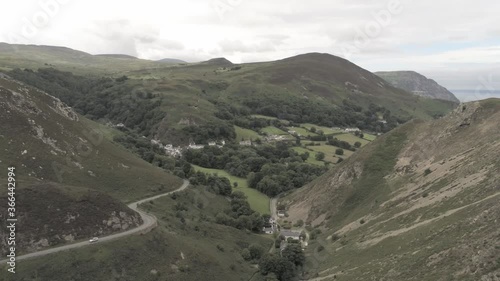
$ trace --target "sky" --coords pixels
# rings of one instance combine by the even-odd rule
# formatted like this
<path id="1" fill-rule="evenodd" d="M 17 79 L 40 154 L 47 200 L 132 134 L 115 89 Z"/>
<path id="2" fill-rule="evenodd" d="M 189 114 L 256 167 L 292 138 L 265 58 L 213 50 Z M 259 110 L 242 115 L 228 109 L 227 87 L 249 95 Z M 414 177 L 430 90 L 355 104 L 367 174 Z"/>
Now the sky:
<path id="1" fill-rule="evenodd" d="M 464 101 L 494 96 L 500 97 L 500 18 L 497 13 L 500 9 L 500 0 L 453 1 L 449 0 L 273 0 L 169 0 L 161 1 L 143 0 L 139 1 L 97 0 L 80 1 L 72 0 L 26 0 L 7 2 L 2 5 L 3 14 L 0 20 L 0 42 L 28 44 L 64 46 L 93 54 L 116 53 L 132 55 L 145 59 L 177 58 L 192 62 L 205 60 L 216 57 L 225 57 L 235 63 L 275 60 L 310 52 L 328 53 L 343 57 L 370 71 L 416 70 L 453 91 Z"/>

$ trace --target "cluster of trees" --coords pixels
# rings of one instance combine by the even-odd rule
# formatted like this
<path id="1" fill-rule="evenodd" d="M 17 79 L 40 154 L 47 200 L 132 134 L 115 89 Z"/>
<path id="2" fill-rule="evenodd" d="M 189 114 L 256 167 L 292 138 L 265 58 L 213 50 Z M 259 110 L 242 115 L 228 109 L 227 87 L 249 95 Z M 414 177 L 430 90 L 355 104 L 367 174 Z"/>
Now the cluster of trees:
<path id="1" fill-rule="evenodd" d="M 166 156 L 163 150 L 157 145 L 152 143 L 149 139 L 141 137 L 133 132 L 127 132 L 126 134 L 118 135 L 113 138 L 115 142 L 119 143 L 129 150 L 138 155 L 144 160 L 156 166 L 171 172 L 175 175 L 182 178 L 189 178 L 194 173 L 194 169 L 188 162 L 183 159 L 178 159 Z"/>
<path id="2" fill-rule="evenodd" d="M 249 186 L 258 190 L 270 196 L 274 196 L 285 191 L 302 186 L 315 178 L 325 172 L 326 168 L 310 164 L 303 162 L 308 158 L 300 155 L 291 149 L 287 143 L 277 143 L 275 146 L 271 145 L 264 145 L 253 147 L 243 147 L 236 145 L 227 145 L 222 148 L 213 146 L 209 146 L 199 150 L 188 150 L 184 155 L 185 160 L 193 164 L 208 168 L 222 169 L 235 176 L 248 178 Z"/>
<path id="3" fill-rule="evenodd" d="M 360 129 L 377 132 L 386 132 L 405 121 L 392 116 L 389 110 L 379 106 L 371 105 L 365 110 L 360 106 L 349 100 L 344 100 L 342 105 L 338 106 L 321 102 L 288 95 L 268 95 L 255 93 L 241 98 L 241 103 L 250 109 L 250 112 L 279 118 L 291 121 L 295 123 L 311 123 L 329 127 L 339 126 L 342 127 L 359 127 Z M 382 114 L 387 122 L 386 124 L 379 122 L 378 114 Z"/>
<path id="4" fill-rule="evenodd" d="M 191 184 L 196 185 L 200 185 L 205 186 L 212 192 L 223 196 L 227 196 L 231 195 L 232 191 L 231 183 L 228 179 L 224 177 L 220 177 L 216 175 L 208 175 L 202 172 L 194 172 L 189 178 Z"/>
<path id="5" fill-rule="evenodd" d="M 65 72 L 50 68 L 46 68 L 36 71 L 15 69 L 8 74 L 14 78 L 43 90 L 60 99 L 65 103 L 72 107 L 79 113 L 91 119 L 97 120 L 102 119 L 109 120 L 115 123 L 122 123 L 127 127 L 134 130 L 139 134 L 148 136 L 151 135 L 158 124 L 165 116 L 165 112 L 160 109 L 161 101 L 148 89 L 144 85 L 133 82 L 123 77 L 115 80 L 106 77 L 98 78 L 92 78 L 74 75 L 70 72 Z"/>
<path id="6" fill-rule="evenodd" d="M 244 193 L 238 191 L 231 193 L 229 197 L 231 201 L 231 208 L 217 214 L 216 217 L 216 223 L 225 225 L 233 227 L 240 229 L 246 229 L 255 232 L 261 232 L 263 226 L 264 226 L 266 217 L 261 216 L 258 212 L 252 210 L 250 206 Z"/>
<path id="7" fill-rule="evenodd" d="M 283 192 L 300 187 L 315 179 L 318 176 L 322 174 L 326 171 L 325 167 L 309 164 L 302 162 L 302 158 L 299 157 L 300 161 L 284 163 L 276 163 L 266 164 L 257 172 L 251 172 L 248 177 L 248 183 L 250 187 L 254 188 L 267 195 L 273 197 Z"/>
<path id="8" fill-rule="evenodd" d="M 251 244 L 248 248 L 244 248 L 241 253 L 242 257 L 247 261 L 252 261 L 250 260 L 256 261 L 260 260 L 265 251 L 265 249 L 259 245 L 255 244 Z"/>
<path id="9" fill-rule="evenodd" d="M 182 133 L 190 139 L 196 143 L 206 144 L 210 141 L 221 140 L 221 139 L 228 140 L 232 140 L 236 139 L 236 133 L 234 127 L 230 122 L 222 121 L 211 121 L 201 125 L 190 125 L 182 128 Z"/>
<path id="10" fill-rule="evenodd" d="M 301 248 L 300 244 L 288 244 L 286 248 L 283 250 L 281 255 L 267 254 L 262 257 L 259 262 L 259 269 L 262 275 L 266 275 L 270 278 L 270 275 L 274 275 L 278 280 L 282 281 L 289 280 L 293 280 L 297 273 L 298 269 L 304 265 L 305 261 L 305 255 Z"/>

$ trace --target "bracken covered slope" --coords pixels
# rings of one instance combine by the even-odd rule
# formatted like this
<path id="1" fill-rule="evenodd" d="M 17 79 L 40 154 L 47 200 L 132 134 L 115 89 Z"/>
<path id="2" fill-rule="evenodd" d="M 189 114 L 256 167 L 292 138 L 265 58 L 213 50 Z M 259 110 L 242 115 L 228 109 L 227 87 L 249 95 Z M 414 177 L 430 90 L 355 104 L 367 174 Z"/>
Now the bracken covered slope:
<path id="1" fill-rule="evenodd" d="M 322 231 L 320 237 L 311 243 L 307 250 L 308 254 L 307 279 L 315 280 L 500 280 L 500 156 L 500 99 L 491 99 L 464 104 L 445 117 L 429 122 L 413 121 L 381 137 L 328 173 L 295 193 L 281 200 L 287 207 L 292 220 L 302 219 Z"/>
<path id="2" fill-rule="evenodd" d="M 59 100 L 46 93 L 18 82 L 0 73 L 0 175 L 0 182 L 7 183 L 7 167 L 15 167 L 17 216 L 20 221 L 17 238 L 18 254 L 35 251 L 47 247 L 95 236 L 100 236 L 132 228 L 140 224 L 142 219 L 117 198 L 126 202 L 175 189 L 182 183 L 180 179 L 140 159 L 131 153 L 108 140 L 109 134 L 120 133 L 106 129 L 79 115 Z M 7 188 L 0 190 L 0 219 L 5 220 L 7 204 Z M 4 255 L 7 232 L 6 227 L 0 230 L 0 254 Z"/>
<path id="3" fill-rule="evenodd" d="M 0 167 L 4 172 L 9 165 L 15 166 L 20 174 L 19 180 L 31 182 L 56 182 L 68 185 L 87 187 L 101 191 L 125 201 L 130 201 L 174 189 L 182 183 L 180 179 L 138 158 L 132 153 L 108 140 L 112 135 L 121 133 L 95 123 L 79 115 L 59 100 L 35 88 L 27 86 L 3 75 L 0 79 L 0 149 L 2 153 Z"/>

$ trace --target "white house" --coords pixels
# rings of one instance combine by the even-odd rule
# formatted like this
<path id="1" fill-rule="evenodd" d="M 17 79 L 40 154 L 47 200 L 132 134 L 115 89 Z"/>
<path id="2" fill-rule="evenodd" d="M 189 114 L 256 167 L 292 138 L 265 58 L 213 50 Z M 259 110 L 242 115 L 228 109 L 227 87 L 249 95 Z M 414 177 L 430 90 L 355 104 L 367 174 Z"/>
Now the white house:
<path id="1" fill-rule="evenodd" d="M 191 149 L 203 149 L 204 147 L 204 145 L 197 145 L 194 143 L 190 143 L 188 147 L 186 148 Z"/>
<path id="2" fill-rule="evenodd" d="M 253 143 L 249 140 L 244 140 L 246 141 L 241 141 L 240 140 L 239 145 L 244 146 L 251 146 L 252 144 Z"/>
<path id="3" fill-rule="evenodd" d="M 355 132 L 362 131 L 358 128 L 345 128 L 344 131 L 347 132 Z"/>

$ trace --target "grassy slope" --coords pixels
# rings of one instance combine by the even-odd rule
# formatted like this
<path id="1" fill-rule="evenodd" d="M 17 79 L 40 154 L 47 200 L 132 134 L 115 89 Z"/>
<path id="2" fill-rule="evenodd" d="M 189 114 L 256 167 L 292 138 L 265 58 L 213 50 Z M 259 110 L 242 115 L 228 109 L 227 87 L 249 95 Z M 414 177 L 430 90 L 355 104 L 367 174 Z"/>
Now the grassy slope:
<path id="1" fill-rule="evenodd" d="M 362 146 L 363 146 L 369 143 L 370 141 L 363 139 L 360 138 L 352 134 L 341 134 L 339 135 L 335 135 L 336 138 L 340 140 L 345 141 L 353 145 L 357 142 L 360 142 Z"/>
<path id="2" fill-rule="evenodd" d="M 305 128 L 309 130 L 313 127 L 317 129 L 317 130 L 321 130 L 323 131 L 325 135 L 336 134 L 336 133 L 340 133 L 343 131 L 341 130 L 335 130 L 331 128 L 320 126 L 313 124 L 307 123 L 303 123 L 305 124 L 301 124 L 301 127 Z"/>
<path id="3" fill-rule="evenodd" d="M 237 141 L 246 140 L 255 140 L 261 137 L 258 133 L 252 130 L 243 128 L 237 126 L 233 126 L 235 127 L 236 135 L 237 135 L 236 139 Z"/>
<path id="4" fill-rule="evenodd" d="M 59 69 L 83 74 L 90 73 L 94 74 L 99 73 L 113 73 L 141 69 L 157 68 L 165 65 L 165 63 L 160 63 L 129 57 L 95 56 L 87 53 L 63 47 L 27 45 L 11 45 L 0 42 L 0 66 L 5 71 L 16 68 L 29 68 L 33 69 L 50 66 L 55 67 Z"/>
<path id="5" fill-rule="evenodd" d="M 306 161 L 307 163 L 316 165 L 320 166 L 324 166 L 324 163 L 325 162 L 316 160 L 316 151 L 312 150 L 309 146 L 309 149 L 302 147 L 293 147 L 292 149 L 298 153 L 300 154 L 307 153 L 305 152 L 309 153 L 309 157 Z M 329 161 L 328 158 L 329 157 L 325 157 L 326 160 Z"/>
<path id="6" fill-rule="evenodd" d="M 45 239 L 49 246 L 59 246 L 68 242 L 65 238 L 72 240 L 85 240 L 90 237 L 107 235 L 122 230 L 113 228 L 113 225 L 120 226 L 127 224 L 127 229 L 139 225 L 141 221 L 139 215 L 129 209 L 126 205 L 107 195 L 90 189 L 53 183 L 42 183 L 28 184 L 24 182 L 18 182 L 16 193 L 17 210 L 16 214 L 19 221 L 16 238 L 17 250 L 17 255 L 45 248 L 42 244 Z M 7 197 L 6 189 L 0 192 L 0 214 L 7 214 Z M 103 221 L 109 221 L 114 212 L 120 219 L 119 224 L 115 223 L 111 225 L 103 224 Z M 4 257 L 4 242 L 2 238 L 0 252 Z M 5 234 L 2 229 L 0 235 Z M 119 216 L 120 212 L 124 216 Z"/>
<path id="7" fill-rule="evenodd" d="M 210 101 L 217 100 L 238 104 L 250 95 L 263 98 L 278 97 L 285 99 L 292 97 L 338 105 L 346 98 L 366 109 L 371 102 L 386 107 L 395 115 L 402 117 L 415 117 L 427 119 L 434 115 L 444 113 L 452 109 L 453 105 L 445 102 L 418 97 L 387 85 L 383 80 L 369 72 L 345 60 L 327 54 L 308 54 L 273 62 L 242 64 L 241 69 L 233 71 L 220 71 L 221 64 L 207 63 L 170 66 L 136 59 L 99 56 L 93 56 L 66 48 L 22 46 L 15 52 L 9 51 L 0 56 L 0 66 L 13 67 L 43 67 L 47 61 L 53 61 L 56 68 L 83 74 L 106 74 L 114 76 L 126 75 L 145 89 L 161 96 L 163 100 L 162 107 L 167 114 L 158 127 L 157 135 L 166 142 L 185 143 L 190 141 L 175 133 L 171 129 L 182 127 L 188 121 L 192 124 L 202 124 L 216 119 L 214 115 L 216 108 Z"/>
<path id="8" fill-rule="evenodd" d="M 216 174 L 219 176 L 228 178 L 231 183 L 238 183 L 238 187 L 233 187 L 234 190 L 243 192 L 248 198 L 248 201 L 252 209 L 261 213 L 262 214 L 270 214 L 269 205 L 270 201 L 269 197 L 255 189 L 248 187 L 247 179 L 237 177 L 230 174 L 223 170 L 215 169 L 211 169 L 193 165 L 196 171 L 200 171 L 209 174 Z"/>
<path id="9" fill-rule="evenodd" d="M 294 131 L 301 136 L 308 137 L 318 136 L 318 134 L 314 133 L 311 132 L 301 127 L 289 127 L 288 129 L 292 131 Z"/>
<path id="10" fill-rule="evenodd" d="M 322 229 L 322 233 L 316 241 L 312 241 L 307 251 L 309 277 L 319 276 L 324 280 L 370 280 L 374 278 L 388 280 L 494 280 L 500 271 L 500 246 L 499 242 L 500 231 L 495 225 L 495 221 L 500 215 L 498 183 L 499 149 L 500 102 L 496 99 L 482 102 L 469 103 L 446 117 L 432 122 L 412 122 L 381 137 L 317 180 L 282 201 L 289 207 L 290 220 L 304 219 Z M 318 249 L 322 249 L 321 260 L 316 259 Z M 464 127 L 464 122 L 471 124 Z"/>
<path id="11" fill-rule="evenodd" d="M 262 129 L 261 130 L 262 133 L 266 133 L 270 135 L 289 135 L 288 133 L 278 128 L 273 126 L 269 126 Z"/>
<path id="12" fill-rule="evenodd" d="M 49 96 L 30 88 L 26 88 L 8 80 L 0 79 L 1 110 L 0 115 L 3 121 L 0 125 L 2 135 L 0 139 L 0 150 L 4 152 L 0 167 L 3 171 L 9 165 L 13 165 L 17 168 L 19 180 L 30 182 L 37 181 L 47 181 L 56 182 L 68 185 L 88 187 L 107 193 L 126 202 L 158 193 L 173 190 L 181 184 L 181 180 L 161 169 L 156 168 L 124 149 L 111 142 L 107 139 L 118 132 L 111 130 L 105 130 L 97 124 L 80 116 L 78 121 L 65 117 L 63 111 L 59 110 L 54 104 L 58 102 Z M 11 89 L 21 94 L 17 96 L 12 95 Z M 104 134 L 100 135 L 96 133 L 104 130 Z"/>
<path id="13" fill-rule="evenodd" d="M 251 244 L 258 244 L 265 248 L 270 247 L 273 241 L 268 238 L 213 223 L 216 213 L 231 207 L 225 198 L 211 194 L 204 195 L 202 190 L 191 188 L 185 192 L 179 193 L 175 200 L 170 197 L 162 198 L 144 206 L 159 218 L 159 227 L 144 236 L 133 236 L 106 243 L 94 245 L 38 259 L 24 261 L 18 265 L 17 280 L 32 280 L 35 276 L 42 280 L 60 281 L 75 280 L 151 280 L 186 281 L 209 280 L 249 280 L 257 269 L 241 258 L 241 250 Z M 176 211 L 174 207 L 177 203 L 187 207 L 186 211 Z M 0 280 L 7 281 L 9 276 L 2 274 Z M 198 202 L 204 203 L 202 209 L 196 208 Z M 261 280 L 258 273 L 255 280 Z M 180 219 L 181 215 L 184 219 L 184 224 Z M 156 269 L 156 274 L 151 272 Z"/>

